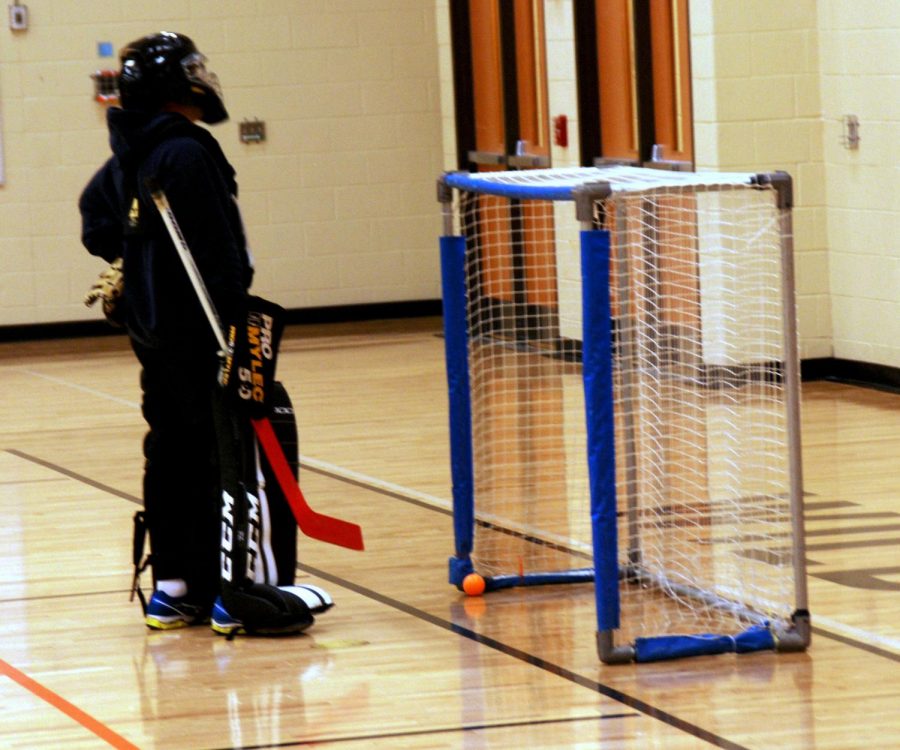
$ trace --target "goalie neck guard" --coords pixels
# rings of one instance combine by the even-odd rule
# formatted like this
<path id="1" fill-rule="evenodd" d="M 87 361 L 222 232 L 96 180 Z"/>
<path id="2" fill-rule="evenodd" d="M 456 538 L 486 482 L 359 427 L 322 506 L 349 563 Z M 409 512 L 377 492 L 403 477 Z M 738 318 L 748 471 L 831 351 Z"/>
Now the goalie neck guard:
<path id="1" fill-rule="evenodd" d="M 211 125 L 228 119 L 218 79 L 205 65 L 206 58 L 200 53 L 192 40 L 181 34 L 164 31 L 140 38 L 123 47 L 120 53 L 119 91 L 123 108 L 152 113 L 160 110 L 167 102 L 194 105 L 201 109 L 203 122 Z"/>

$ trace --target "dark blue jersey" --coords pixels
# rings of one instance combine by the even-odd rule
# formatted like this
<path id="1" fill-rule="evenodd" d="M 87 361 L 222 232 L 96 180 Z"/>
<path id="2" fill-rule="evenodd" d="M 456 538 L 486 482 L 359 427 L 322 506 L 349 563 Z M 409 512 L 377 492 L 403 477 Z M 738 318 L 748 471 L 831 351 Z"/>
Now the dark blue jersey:
<path id="1" fill-rule="evenodd" d="M 107 113 L 113 156 L 95 173 L 78 202 L 82 218 L 82 241 L 90 252 L 109 261 L 121 256 L 124 262 L 126 323 L 130 336 L 143 345 L 155 348 L 185 350 L 216 347 L 205 315 L 144 183 L 152 177 L 165 192 L 221 319 L 226 323 L 240 317 L 253 271 L 237 204 L 237 187 L 233 170 L 213 135 L 176 112 L 151 115 L 113 108 Z"/>

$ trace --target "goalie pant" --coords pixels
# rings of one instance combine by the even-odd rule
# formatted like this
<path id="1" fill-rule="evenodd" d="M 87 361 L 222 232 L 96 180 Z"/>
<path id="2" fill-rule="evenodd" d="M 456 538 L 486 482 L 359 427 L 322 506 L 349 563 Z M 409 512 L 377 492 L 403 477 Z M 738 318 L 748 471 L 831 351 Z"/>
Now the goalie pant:
<path id="1" fill-rule="evenodd" d="M 255 582 L 276 585 L 293 585 L 297 559 L 297 527 L 293 515 L 269 464 L 256 449 L 246 420 L 241 421 L 224 406 L 222 393 L 214 386 L 217 363 L 173 372 L 170 364 L 178 358 L 158 356 L 156 352 L 134 345 L 144 369 L 145 392 L 142 407 L 150 428 L 143 447 L 150 471 L 145 472 L 145 509 L 135 515 L 133 562 L 135 569 L 135 592 L 141 599 L 138 576 L 151 564 L 154 584 L 159 579 L 184 577 L 193 596 L 210 606 L 220 591 L 222 516 L 227 511 L 233 523 L 236 497 L 244 503 L 243 491 L 253 496 L 253 548 L 259 559 L 246 566 Z M 275 384 L 268 415 L 284 452 L 296 476 L 299 457 L 296 422 L 291 400 L 280 382 Z M 152 554 L 144 558 L 145 537 L 149 531 Z M 204 434 L 214 424 L 216 435 Z M 146 377 L 149 368 L 154 377 Z M 161 388 L 147 387 L 159 383 Z"/>

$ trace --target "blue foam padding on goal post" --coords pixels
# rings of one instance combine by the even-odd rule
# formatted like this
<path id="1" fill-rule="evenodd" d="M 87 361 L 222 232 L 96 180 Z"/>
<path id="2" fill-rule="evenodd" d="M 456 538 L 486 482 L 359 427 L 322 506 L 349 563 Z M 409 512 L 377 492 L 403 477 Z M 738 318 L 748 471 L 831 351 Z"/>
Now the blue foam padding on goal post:
<path id="1" fill-rule="evenodd" d="M 524 575 L 508 574 L 485 577 L 486 591 L 523 586 L 534 586 L 590 582 L 594 580 L 594 568 L 583 568 L 560 571 L 529 573 Z"/>
<path id="2" fill-rule="evenodd" d="M 726 653 L 744 653 L 774 649 L 776 645 L 774 637 L 770 629 L 764 625 L 755 625 L 735 636 L 706 634 L 663 636 L 648 638 L 637 638 L 634 643 L 635 661 L 640 662 L 656 661 L 704 655 L 714 655 Z"/>
<path id="3" fill-rule="evenodd" d="M 747 629 L 735 637 L 735 653 L 747 653 L 762 650 L 770 650 L 776 648 L 776 644 L 775 639 L 771 630 L 767 625 L 756 625 Z"/>
<path id="4" fill-rule="evenodd" d="M 682 658 L 692 656 L 711 655 L 734 652 L 734 640 L 731 636 L 703 634 L 692 635 L 663 636 L 647 638 L 636 638 L 634 643 L 635 661 L 640 662 L 646 662 Z"/>
<path id="5" fill-rule="evenodd" d="M 466 318 L 465 239 L 460 236 L 441 236 L 440 241 L 446 369 L 448 382 L 450 450 L 455 546 L 455 556 L 449 560 L 449 582 L 458 586 L 473 569 L 470 557 L 473 547 L 474 525 L 474 506 L 471 411 L 468 365 L 468 338 Z"/>
<path id="6" fill-rule="evenodd" d="M 598 631 L 607 631 L 619 628 L 620 615 L 614 445 L 611 319 L 609 282 L 610 233 L 605 230 L 581 231 L 583 343 L 583 377 L 585 396 L 588 462 Z"/>

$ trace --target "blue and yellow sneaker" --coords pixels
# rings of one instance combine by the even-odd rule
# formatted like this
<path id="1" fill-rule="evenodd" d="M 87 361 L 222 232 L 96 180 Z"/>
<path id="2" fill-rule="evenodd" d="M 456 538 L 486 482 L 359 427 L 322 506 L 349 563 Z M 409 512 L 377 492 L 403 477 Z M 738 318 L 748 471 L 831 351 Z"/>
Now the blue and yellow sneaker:
<path id="1" fill-rule="evenodd" d="M 211 629 L 217 633 L 228 636 L 238 635 L 246 633 L 240 620 L 231 616 L 227 611 L 222 601 L 221 597 L 218 597 L 214 604 L 211 616 Z"/>
<path id="2" fill-rule="evenodd" d="M 166 630 L 180 628 L 205 622 L 208 618 L 208 610 L 204 611 L 203 607 L 189 601 L 187 597 L 173 597 L 158 589 L 152 595 L 146 608 L 145 621 L 148 628 L 159 630 Z"/>

